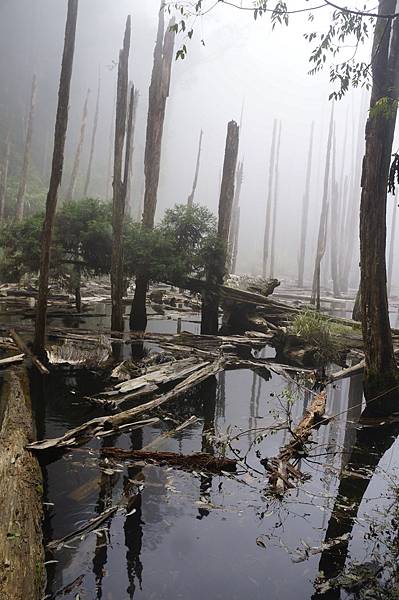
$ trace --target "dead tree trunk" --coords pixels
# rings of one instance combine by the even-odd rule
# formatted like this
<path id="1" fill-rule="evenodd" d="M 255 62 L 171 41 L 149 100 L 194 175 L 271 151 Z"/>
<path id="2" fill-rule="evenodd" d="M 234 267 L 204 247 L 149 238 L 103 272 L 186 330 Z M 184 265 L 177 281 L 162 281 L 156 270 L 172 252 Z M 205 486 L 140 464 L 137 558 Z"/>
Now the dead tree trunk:
<path id="1" fill-rule="evenodd" d="M 87 172 L 83 192 L 83 196 L 85 199 L 88 195 L 89 186 L 91 177 L 92 166 L 95 147 L 96 136 L 97 132 L 99 112 L 100 97 L 101 85 L 101 79 L 99 73 L 98 81 L 98 85 L 96 102 L 92 133 L 90 149 L 89 159 Z"/>
<path id="2" fill-rule="evenodd" d="M 269 244 L 271 213 L 272 205 L 273 183 L 275 152 L 277 128 L 277 119 L 274 119 L 273 126 L 272 140 L 269 164 L 269 169 L 268 192 L 266 208 L 264 237 L 263 256 L 262 276 L 266 279 L 268 256 L 269 258 Z"/>
<path id="3" fill-rule="evenodd" d="M 80 165 L 80 160 L 85 137 L 85 133 L 87 121 L 88 105 L 90 90 L 88 90 L 84 104 L 81 123 L 79 139 L 75 154 L 71 176 L 69 186 L 65 197 L 68 201 L 73 199 L 78 174 Z"/>
<path id="4" fill-rule="evenodd" d="M 329 131 L 327 145 L 326 161 L 323 190 L 322 204 L 319 227 L 315 264 L 312 290 L 311 303 L 316 305 L 317 309 L 320 310 L 320 285 L 321 263 L 326 247 L 326 238 L 328 215 L 328 201 L 330 174 L 331 154 L 332 139 L 333 133 L 334 111 L 334 105 L 333 103 L 331 113 Z"/>
<path id="5" fill-rule="evenodd" d="M 34 346 L 35 352 L 39 357 L 43 357 L 45 353 L 45 341 L 48 286 L 51 242 L 59 188 L 61 183 L 63 169 L 65 142 L 68 120 L 68 110 L 75 42 L 76 27 L 78 7 L 78 0 L 68 0 L 68 9 L 65 33 L 65 40 L 62 61 L 54 139 L 54 146 L 49 189 L 46 202 L 46 211 L 42 234 L 38 299 L 37 301 Z"/>
<path id="6" fill-rule="evenodd" d="M 133 87 L 134 91 L 133 103 L 132 124 L 132 130 L 130 140 L 130 152 L 129 171 L 127 187 L 127 213 L 132 217 L 133 209 L 132 185 L 133 171 L 133 167 L 134 145 L 135 134 L 137 113 L 137 109 L 139 97 L 139 91 Z"/>
<path id="7" fill-rule="evenodd" d="M 123 332 L 123 293 L 124 289 L 123 282 L 123 224 L 125 212 L 126 194 L 126 179 L 129 167 L 128 161 L 130 152 L 129 133 L 131 129 L 132 108 L 134 89 L 131 90 L 128 131 L 126 136 L 126 122 L 128 109 L 127 105 L 128 95 L 128 70 L 131 28 L 130 15 L 127 19 L 122 49 L 119 54 L 115 126 L 114 163 L 113 186 L 113 210 L 112 225 L 113 231 L 111 269 L 111 298 L 112 302 L 111 329 L 115 331 Z M 123 168 L 123 151 L 126 140 L 126 151 L 125 164 Z"/>
<path id="8" fill-rule="evenodd" d="M 112 162 L 114 147 L 114 136 L 115 118 L 116 102 L 116 98 L 114 98 L 110 129 L 109 142 L 109 149 L 107 170 L 106 185 L 106 194 L 105 199 L 108 201 L 110 198 L 110 192 L 112 181 Z"/>
<path id="9" fill-rule="evenodd" d="M 308 225 L 310 190 L 313 145 L 314 127 L 314 122 L 312 122 L 311 127 L 308 156 L 305 191 L 303 198 L 301 224 L 301 236 L 298 269 L 298 287 L 302 288 L 304 280 L 304 270 L 306 250 L 306 242 Z"/>
<path id="10" fill-rule="evenodd" d="M 0 192 L 0 221 L 4 220 L 5 207 L 6 201 L 7 186 L 8 176 L 9 160 L 10 156 L 10 132 L 8 132 L 6 142 L 6 146 L 4 159 L 2 167 L 1 177 Z"/>
<path id="11" fill-rule="evenodd" d="M 338 267 L 338 238 L 339 216 L 339 196 L 338 185 L 336 179 L 336 143 L 335 132 L 334 130 L 332 150 L 332 184 L 330 201 L 331 209 L 330 231 L 331 265 L 331 271 L 333 286 L 333 294 L 335 298 L 340 296 L 339 276 Z"/>
<path id="12" fill-rule="evenodd" d="M 188 207 L 193 205 L 194 197 L 197 185 L 200 165 L 200 161 L 202 145 L 203 132 L 201 128 L 200 134 L 199 141 L 197 158 L 192 190 L 188 198 L 187 203 Z"/>
<path id="13" fill-rule="evenodd" d="M 363 163 L 360 217 L 360 249 L 362 325 L 365 359 L 365 391 L 366 401 L 384 389 L 391 387 L 393 381 L 397 382 L 397 369 L 394 355 L 389 318 L 386 282 L 386 218 L 387 184 L 397 112 L 397 102 L 398 92 L 397 75 L 399 68 L 399 18 L 389 21 L 378 17 L 374 34 L 373 53 L 373 81 L 369 114 L 366 126 L 366 148 Z M 396 0 L 379 0 L 379 13 L 394 13 L 396 9 Z M 383 397 L 382 403 L 389 406 L 389 399 Z M 397 396 L 393 402 L 397 407 Z"/>
<path id="14" fill-rule="evenodd" d="M 174 47 L 175 33 L 171 29 L 175 20 L 171 20 L 165 33 L 164 18 L 164 5 L 162 1 L 159 16 L 157 38 L 154 51 L 154 58 L 151 82 L 149 90 L 149 106 L 148 111 L 144 165 L 145 177 L 145 186 L 143 216 L 142 225 L 148 229 L 153 229 L 157 200 L 157 196 L 160 172 L 162 141 L 167 99 L 169 95 L 172 63 L 174 54 Z M 132 304 L 130 318 L 130 329 L 136 331 L 145 331 L 147 323 L 146 302 L 146 295 L 148 284 L 148 276 L 145 269 L 136 278 L 136 285 L 134 298 Z"/>
<path id="15" fill-rule="evenodd" d="M 394 199 L 394 203 L 392 209 L 392 213 L 391 228 L 389 249 L 388 264 L 388 297 L 390 297 L 391 293 L 392 282 L 393 262 L 395 242 L 396 228 L 397 202 L 398 204 L 398 193 Z"/>
<path id="16" fill-rule="evenodd" d="M 274 278 L 275 260 L 275 243 L 276 235 L 277 217 L 278 195 L 279 171 L 279 158 L 280 154 L 281 132 L 281 120 L 279 123 L 275 163 L 274 180 L 274 189 L 273 210 L 272 231 L 271 242 L 270 265 L 270 278 Z"/>
<path id="17" fill-rule="evenodd" d="M 223 251 L 216 256 L 213 265 L 208 265 L 207 274 L 207 283 L 214 287 L 214 291 L 209 290 L 203 290 L 202 296 L 201 333 L 215 335 L 218 331 L 219 295 L 217 291 L 217 286 L 222 284 L 227 264 L 227 253 L 234 195 L 235 181 L 239 141 L 239 127 L 235 121 L 228 122 L 223 171 L 218 213 L 218 235 Z"/>
<path id="18" fill-rule="evenodd" d="M 4 600 L 24 599 L 39 600 L 43 597 L 45 576 L 44 557 L 44 549 L 42 541 L 42 490 L 43 486 L 41 470 L 37 460 L 30 451 L 26 449 L 26 445 L 32 442 L 34 432 L 32 410 L 29 394 L 29 384 L 26 372 L 22 369 L 9 369 L 5 375 L 5 382 L 2 387 L 0 401 L 0 500 L 2 508 L 2 517 L 0 521 L 0 597 Z"/>
<path id="19" fill-rule="evenodd" d="M 243 160 L 237 164 L 236 178 L 236 182 L 233 205 L 233 209 L 231 226 L 229 240 L 230 272 L 234 274 L 236 270 L 236 264 L 238 252 L 239 227 L 240 223 L 240 199 L 243 180 Z"/>
<path id="20" fill-rule="evenodd" d="M 30 106 L 24 152 L 21 175 L 16 200 L 16 218 L 19 222 L 23 219 L 24 213 L 24 206 L 26 189 L 29 166 L 30 162 L 33 128 L 33 121 L 36 103 L 37 82 L 36 75 L 33 76 L 30 102 Z"/>

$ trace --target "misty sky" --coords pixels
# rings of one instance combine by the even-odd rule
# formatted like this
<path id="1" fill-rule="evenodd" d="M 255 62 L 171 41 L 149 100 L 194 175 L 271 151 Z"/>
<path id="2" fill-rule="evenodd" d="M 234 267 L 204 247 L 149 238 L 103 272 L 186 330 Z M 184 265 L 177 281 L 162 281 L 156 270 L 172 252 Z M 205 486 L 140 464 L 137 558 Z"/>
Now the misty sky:
<path id="1" fill-rule="evenodd" d="M 244 180 L 241 198 L 241 228 L 238 270 L 257 273 L 261 264 L 271 136 L 274 117 L 282 121 L 279 200 L 277 224 L 277 277 L 296 277 L 300 227 L 300 214 L 305 181 L 307 152 L 311 121 L 315 121 L 315 142 L 311 194 L 311 221 L 309 234 L 306 279 L 310 280 L 320 210 L 328 125 L 331 107 L 328 96 L 332 89 L 327 70 L 314 76 L 308 75 L 311 46 L 302 36 L 306 31 L 323 30 L 328 22 L 329 11 L 318 12 L 314 23 L 308 23 L 305 15 L 292 17 L 289 27 L 278 27 L 272 32 L 268 16 L 254 21 L 253 15 L 225 6 L 219 6 L 205 17 L 195 22 L 193 39 L 189 42 L 179 35 L 176 40 L 176 50 L 186 41 L 188 48 L 187 59 L 174 61 L 170 96 L 167 104 L 157 216 L 161 218 L 164 209 L 178 203 L 185 203 L 192 186 L 200 128 L 204 129 L 203 150 L 196 200 L 216 212 L 227 123 L 231 119 L 239 120 L 244 105 L 239 155 L 244 161 Z M 99 67 L 102 83 L 100 118 L 91 195 L 105 196 L 112 109 L 115 95 L 116 71 L 115 67 L 127 15 L 132 14 L 132 44 L 130 75 L 140 92 L 134 162 L 134 194 L 141 194 L 143 187 L 143 159 L 148 93 L 159 6 L 159 0 L 80 0 L 67 146 L 67 158 L 63 184 L 67 185 L 78 134 L 83 103 L 88 87 L 91 91 L 88 126 L 81 170 L 81 180 L 86 170 Z M 3 136 L 8 123 L 14 123 L 16 139 L 22 139 L 33 71 L 38 75 L 37 119 L 35 123 L 33 168 L 45 172 L 45 145 L 52 141 L 66 10 L 66 0 L 0 0 L 0 75 L 3 81 L 0 96 L 0 130 Z M 352 89 L 336 106 L 337 174 L 350 174 L 358 126 L 360 106 L 364 106 L 361 118 L 366 119 L 367 92 Z M 343 150 L 346 124 L 348 143 L 343 163 Z M 361 58 L 369 56 L 369 47 L 361 51 Z"/>

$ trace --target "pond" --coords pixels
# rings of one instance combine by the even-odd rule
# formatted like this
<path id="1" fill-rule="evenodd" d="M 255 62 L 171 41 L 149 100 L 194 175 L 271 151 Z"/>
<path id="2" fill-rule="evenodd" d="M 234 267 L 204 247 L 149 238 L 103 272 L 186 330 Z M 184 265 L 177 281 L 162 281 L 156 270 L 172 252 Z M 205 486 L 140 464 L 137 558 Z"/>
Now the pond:
<path id="1" fill-rule="evenodd" d="M 243 599 L 293 599 L 385 598 L 396 563 L 398 519 L 396 515 L 398 472 L 397 426 L 394 421 L 378 426 L 372 421 L 359 422 L 363 401 L 361 377 L 354 377 L 327 388 L 327 414 L 332 417 L 315 432 L 308 454 L 297 466 L 307 478 L 280 498 L 271 493 L 267 473 L 259 460 L 276 456 L 280 448 L 292 438 L 289 429 L 299 422 L 313 395 L 305 386 L 272 373 L 272 377 L 247 370 L 225 371 L 156 413 L 161 422 L 132 432 L 94 440 L 43 465 L 45 500 L 45 542 L 61 539 L 112 506 L 117 510 L 93 530 L 47 553 L 47 598 L 124 600 L 128 599 Z M 97 415 L 86 399 L 104 389 L 102 377 L 88 369 L 69 373 L 56 372 L 43 381 L 32 377 L 32 390 L 39 438 L 55 437 Z M 195 452 L 226 452 L 227 456 L 239 458 L 238 473 L 215 475 L 169 467 L 106 460 L 100 451 L 104 445 L 137 450 L 194 414 L 197 422 L 159 444 L 157 449 L 189 454 Z M 150 320 L 150 331 L 176 331 L 175 320 Z M 196 331 L 198 324 L 191 317 L 182 328 Z M 321 570 L 329 581 L 314 588 Z M 81 327 L 99 327 L 95 319 L 88 319 Z M 273 349 L 266 348 L 261 355 L 273 356 Z M 338 576 L 344 570 L 346 579 Z"/>

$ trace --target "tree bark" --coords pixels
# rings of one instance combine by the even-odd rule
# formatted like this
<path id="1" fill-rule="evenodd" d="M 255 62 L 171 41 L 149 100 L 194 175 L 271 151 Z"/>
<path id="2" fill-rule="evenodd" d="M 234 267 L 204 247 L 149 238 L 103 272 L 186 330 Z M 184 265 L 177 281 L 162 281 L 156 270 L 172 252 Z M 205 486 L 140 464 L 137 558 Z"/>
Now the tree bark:
<path id="1" fill-rule="evenodd" d="M 61 71 L 54 139 L 54 145 L 50 183 L 46 203 L 46 211 L 42 234 L 38 299 L 37 301 L 34 344 L 35 352 L 39 357 L 43 357 L 45 353 L 45 339 L 49 273 L 51 242 L 59 188 L 61 183 L 64 161 L 65 140 L 68 121 L 68 109 L 75 43 L 76 26 L 78 7 L 78 0 L 68 0 L 68 8 Z"/>
<path id="2" fill-rule="evenodd" d="M 300 248 L 298 266 L 298 287 L 302 288 L 304 280 L 304 270 L 306 250 L 306 242 L 308 225 L 310 190 L 311 173 L 312 165 L 313 142 L 314 130 L 314 122 L 312 122 L 310 136 L 306 177 L 305 193 L 304 193 L 302 206 L 301 227 L 301 233 Z"/>
<path id="3" fill-rule="evenodd" d="M 200 165 L 200 161 L 202 145 L 203 132 L 201 128 L 200 134 L 199 141 L 197 158 L 192 190 L 188 198 L 187 203 L 188 207 L 193 205 L 194 197 L 197 185 Z"/>
<path id="4" fill-rule="evenodd" d="M 175 33 L 170 29 L 174 24 L 174 19 L 170 21 L 166 33 L 164 22 L 164 5 L 162 1 L 159 16 L 157 36 L 154 52 L 154 58 L 152 74 L 149 92 L 149 106 L 148 111 L 144 165 L 145 177 L 145 185 L 143 215 L 142 223 L 145 228 L 152 229 L 154 225 L 160 171 L 162 142 L 167 99 L 169 95 L 172 63 L 174 54 L 174 47 Z M 130 329 L 136 331 L 144 331 L 147 325 L 146 302 L 146 295 L 148 284 L 148 276 L 144 269 L 136 278 L 135 294 L 131 309 L 130 320 Z"/>
<path id="5" fill-rule="evenodd" d="M 392 214 L 391 229 L 389 249 L 388 264 L 388 298 L 390 297 L 391 293 L 392 282 L 393 262 L 394 251 L 395 243 L 396 227 L 396 223 L 398 195 L 395 196 L 393 205 L 392 210 Z"/>
<path id="6" fill-rule="evenodd" d="M 67 201 L 68 200 L 72 200 L 74 196 L 77 178 L 79 170 L 80 162 L 81 155 L 85 137 L 85 132 L 87 123 L 88 103 L 90 92 L 88 89 L 84 104 L 81 123 L 79 139 L 75 154 L 73 166 L 69 186 L 65 197 Z"/>
<path id="7" fill-rule="evenodd" d="M 235 121 L 228 122 L 225 150 L 222 180 L 219 202 L 218 217 L 218 237 L 223 249 L 222 253 L 216 256 L 213 264 L 208 266 L 207 279 L 207 283 L 216 287 L 214 290 L 203 290 L 202 299 L 201 334 L 217 334 L 218 330 L 219 295 L 217 290 L 217 286 L 223 283 L 223 278 L 226 270 L 228 257 L 227 253 L 231 222 L 234 195 L 235 181 L 239 141 L 239 127 Z"/>
<path id="8" fill-rule="evenodd" d="M 4 160 L 2 167 L 1 177 L 0 194 L 0 221 L 4 220 L 7 187 L 8 175 L 9 162 L 10 154 L 10 132 L 8 132 L 6 140 L 6 146 Z"/>
<path id="9" fill-rule="evenodd" d="M 31 150 L 33 129 L 33 122 L 36 103 L 37 81 L 36 74 L 33 76 L 31 92 L 30 106 L 24 152 L 22 168 L 19 186 L 18 189 L 16 201 L 16 218 L 19 222 L 23 219 L 24 213 L 24 207 L 26 188 L 31 154 Z"/>
<path id="10" fill-rule="evenodd" d="M 132 117 L 132 128 L 130 140 L 130 153 L 129 172 L 127 188 L 127 212 L 131 217 L 133 213 L 133 198 L 132 193 L 133 187 L 132 183 L 133 179 L 133 159 L 135 146 L 134 145 L 136 125 L 137 113 L 137 109 L 139 98 L 139 91 L 134 88 L 133 110 Z"/>
<path id="11" fill-rule="evenodd" d="M 107 170 L 106 183 L 106 192 L 105 199 L 108 201 L 110 198 L 110 192 L 112 181 L 112 161 L 114 146 L 114 136 L 115 118 L 116 102 L 116 98 L 114 98 L 112 114 L 111 121 L 110 133 L 109 138 L 109 149 Z"/>
<path id="12" fill-rule="evenodd" d="M 334 297 L 339 297 L 340 294 L 338 263 L 338 237 L 339 215 L 339 195 L 338 184 L 336 180 L 336 145 L 335 132 L 334 130 L 332 149 L 332 191 L 330 199 L 331 209 L 330 231 L 331 265 L 331 271 L 333 286 L 333 293 Z"/>
<path id="13" fill-rule="evenodd" d="M 366 145 L 361 182 L 360 233 L 361 291 L 362 326 L 365 358 L 365 391 L 366 401 L 373 397 L 375 392 L 392 386 L 392 380 L 397 380 L 397 371 L 393 348 L 389 318 L 386 281 L 386 217 L 387 185 L 397 113 L 397 98 L 398 94 L 397 75 L 399 68 L 399 18 L 389 22 L 378 17 L 374 34 L 373 53 L 373 81 L 369 115 L 366 126 Z M 396 0 L 379 0 L 379 14 L 396 11 Z"/>
<path id="14" fill-rule="evenodd" d="M 2 509 L 2 517 L 0 521 L 0 597 L 4 600 L 26 599 L 39 600 L 43 597 L 45 579 L 44 552 L 42 541 L 42 500 L 43 484 L 41 470 L 37 460 L 25 446 L 32 442 L 34 433 L 32 411 L 27 374 L 23 369 L 8 369 L 5 374 L 5 382 L 1 390 L 0 403 L 0 498 Z"/>
<path id="15" fill-rule="evenodd" d="M 230 272 L 234 274 L 236 270 L 236 266 L 238 251 L 239 230 L 240 222 L 240 203 L 241 191 L 243 180 L 243 160 L 237 164 L 236 179 L 236 183 L 233 206 L 233 210 L 231 227 L 229 239 L 230 268 Z"/>
<path id="16" fill-rule="evenodd" d="M 281 120 L 279 124 L 275 162 L 274 181 L 274 191 L 273 208 L 272 231 L 271 242 L 270 265 L 270 278 L 274 278 L 275 260 L 275 243 L 276 233 L 277 217 L 278 195 L 279 171 L 279 158 L 280 154 L 281 132 Z"/>
<path id="17" fill-rule="evenodd" d="M 130 15 L 127 20 L 123 43 L 123 47 L 120 52 L 119 57 L 117 88 L 114 155 L 113 196 L 113 208 L 112 225 L 113 231 L 111 269 L 111 298 L 112 302 L 111 329 L 115 331 L 123 332 L 123 262 L 123 226 L 126 198 L 126 179 L 129 167 L 128 163 L 130 151 L 129 136 L 131 128 L 133 88 L 131 92 L 128 131 L 126 136 L 127 101 L 128 91 L 128 68 L 130 45 L 131 23 Z M 123 167 L 123 150 L 126 138 L 126 151 L 125 164 Z"/>
<path id="18" fill-rule="evenodd" d="M 269 257 L 269 243 L 271 214 L 272 204 L 273 182 L 274 165 L 277 127 L 277 119 L 274 119 L 273 126 L 272 140 L 269 164 L 269 169 L 268 192 L 266 208 L 264 237 L 263 256 L 263 261 L 262 272 L 263 278 L 266 278 L 268 257 Z"/>
<path id="19" fill-rule="evenodd" d="M 328 204 L 329 186 L 330 174 L 331 152 L 334 118 L 334 105 L 333 103 L 331 113 L 329 131 L 327 144 L 326 161 L 324 178 L 322 204 L 319 227 L 315 264 L 314 271 L 311 304 L 316 304 L 317 309 L 320 310 L 320 285 L 321 263 L 323 257 L 325 253 L 326 245 L 326 238 L 328 215 Z"/>
<path id="20" fill-rule="evenodd" d="M 92 133 L 90 149 L 89 159 L 87 172 L 84 186 L 83 195 L 84 199 L 88 196 L 88 192 L 90 183 L 92 167 L 95 145 L 98 123 L 99 111 L 100 100 L 101 82 L 100 74 L 99 72 L 98 81 L 98 85 L 96 102 Z"/>

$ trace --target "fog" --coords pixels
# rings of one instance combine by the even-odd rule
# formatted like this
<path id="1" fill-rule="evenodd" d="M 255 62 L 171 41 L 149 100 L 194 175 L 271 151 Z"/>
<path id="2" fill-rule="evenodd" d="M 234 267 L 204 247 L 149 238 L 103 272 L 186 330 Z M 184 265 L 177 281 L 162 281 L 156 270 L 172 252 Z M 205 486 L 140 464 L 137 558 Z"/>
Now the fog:
<path id="1" fill-rule="evenodd" d="M 305 280 L 311 280 L 320 213 L 327 138 L 331 106 L 329 95 L 333 88 L 327 70 L 312 76 L 308 74 L 311 46 L 302 35 L 307 31 L 322 30 L 328 21 L 328 11 L 317 13 L 314 23 L 308 23 L 306 15 L 292 16 L 289 27 L 277 26 L 273 32 L 268 16 L 255 20 L 252 14 L 221 5 L 194 23 L 194 37 L 189 41 L 179 34 L 176 41 L 176 50 L 185 42 L 188 50 L 186 59 L 173 62 L 170 97 L 167 104 L 157 214 L 158 221 L 167 207 L 186 202 L 192 186 L 200 128 L 204 131 L 202 158 L 195 200 L 216 212 L 217 208 L 227 122 L 233 119 L 241 123 L 239 156 L 244 162 L 244 179 L 241 197 L 241 220 L 238 272 L 260 273 L 261 269 L 270 150 L 273 119 L 282 120 L 280 179 L 276 242 L 276 276 L 293 280 L 297 273 L 301 209 L 305 183 L 307 154 L 311 122 L 315 122 L 315 141 L 313 157 Z M 105 197 L 110 132 L 116 83 L 116 64 L 127 14 L 132 14 L 132 42 L 130 77 L 140 92 L 133 171 L 135 197 L 143 194 L 143 164 L 148 92 L 160 0 L 80 0 L 63 185 L 67 185 L 78 137 L 82 109 L 87 89 L 91 89 L 87 131 L 77 188 L 82 190 L 87 164 L 99 69 L 101 73 L 100 116 L 90 195 Z M 59 0 L 0 0 L 0 132 L 3 140 L 10 127 L 15 170 L 20 162 L 33 72 L 39 78 L 31 170 L 40 178 L 48 177 L 54 125 L 67 2 Z M 359 118 L 366 119 L 367 91 L 353 88 L 335 107 L 337 150 L 337 175 L 351 175 Z M 360 49 L 360 55 L 367 58 L 371 48 Z M 352 286 L 357 285 L 357 271 L 353 269 Z M 345 134 L 348 139 L 346 156 L 343 152 Z M 323 263 L 329 274 L 328 252 Z M 398 282 L 398 273 L 394 271 L 394 283 Z"/>

